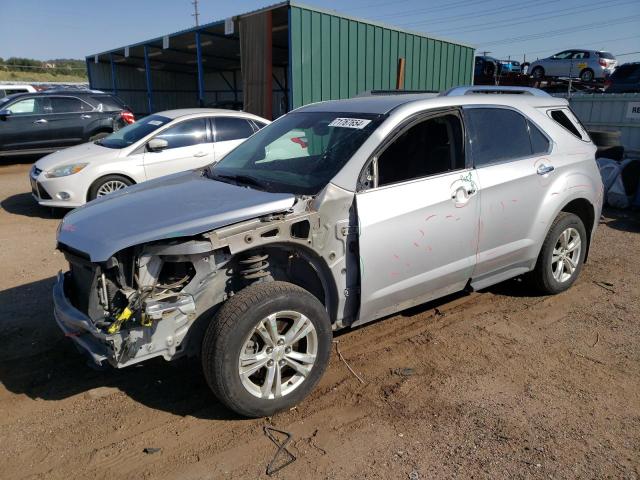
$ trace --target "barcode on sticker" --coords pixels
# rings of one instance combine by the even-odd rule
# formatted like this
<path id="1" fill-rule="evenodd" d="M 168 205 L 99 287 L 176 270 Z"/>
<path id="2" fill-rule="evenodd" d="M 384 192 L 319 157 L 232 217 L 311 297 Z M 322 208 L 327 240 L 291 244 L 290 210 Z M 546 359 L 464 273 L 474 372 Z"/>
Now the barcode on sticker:
<path id="1" fill-rule="evenodd" d="M 346 128 L 361 129 L 368 125 L 372 120 L 353 118 L 336 118 L 328 125 L 331 127 L 339 127 Z"/>

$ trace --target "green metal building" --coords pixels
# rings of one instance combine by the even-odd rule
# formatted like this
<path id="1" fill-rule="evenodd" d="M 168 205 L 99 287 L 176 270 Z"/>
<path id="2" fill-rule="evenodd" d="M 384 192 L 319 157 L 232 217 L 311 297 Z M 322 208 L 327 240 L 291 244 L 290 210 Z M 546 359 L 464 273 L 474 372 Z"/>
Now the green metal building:
<path id="1" fill-rule="evenodd" d="M 168 109 L 201 106 L 240 108 L 268 118 L 274 118 L 302 105 L 318 101 L 351 97 L 369 90 L 397 90 L 441 91 L 453 86 L 472 84 L 474 49 L 470 46 L 347 16 L 290 1 L 245 14 L 86 57 L 91 88 L 112 92 L 119 96 L 140 114 Z"/>

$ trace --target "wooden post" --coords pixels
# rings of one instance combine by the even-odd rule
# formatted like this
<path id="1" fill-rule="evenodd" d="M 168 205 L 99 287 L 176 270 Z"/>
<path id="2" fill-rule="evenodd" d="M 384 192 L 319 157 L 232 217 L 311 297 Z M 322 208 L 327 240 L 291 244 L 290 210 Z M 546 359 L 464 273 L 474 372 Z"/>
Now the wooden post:
<path id="1" fill-rule="evenodd" d="M 405 58 L 402 57 L 398 59 L 397 72 L 396 90 L 400 90 L 404 88 L 405 65 Z"/>

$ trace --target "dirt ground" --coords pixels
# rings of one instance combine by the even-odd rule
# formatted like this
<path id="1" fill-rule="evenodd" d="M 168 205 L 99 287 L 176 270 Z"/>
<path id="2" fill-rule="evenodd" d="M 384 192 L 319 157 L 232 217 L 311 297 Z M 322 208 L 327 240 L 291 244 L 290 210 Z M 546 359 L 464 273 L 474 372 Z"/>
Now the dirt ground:
<path id="1" fill-rule="evenodd" d="M 290 449 L 298 459 L 273 477 L 283 479 L 430 479 L 469 478 L 640 479 L 640 215 L 607 210 L 581 278 L 571 290 L 555 297 L 536 296 L 516 279 L 478 293 L 448 298 L 337 336 L 341 353 L 366 383 L 361 384 L 334 353 L 325 376 L 313 394 L 295 409 L 268 419 L 253 420 L 239 419 L 219 404 L 205 385 L 198 361 L 186 360 L 171 364 L 160 360 L 119 371 L 94 372 L 54 324 L 50 292 L 55 273 L 66 266 L 63 257 L 55 251 L 55 233 L 61 214 L 37 207 L 30 196 L 27 175 L 29 164 L 0 166 L 0 342 L 0 478 L 180 479 L 267 478 L 265 470 L 276 449 L 262 431 L 267 424 L 294 434 Z M 147 454 L 145 448 L 161 449 Z"/>

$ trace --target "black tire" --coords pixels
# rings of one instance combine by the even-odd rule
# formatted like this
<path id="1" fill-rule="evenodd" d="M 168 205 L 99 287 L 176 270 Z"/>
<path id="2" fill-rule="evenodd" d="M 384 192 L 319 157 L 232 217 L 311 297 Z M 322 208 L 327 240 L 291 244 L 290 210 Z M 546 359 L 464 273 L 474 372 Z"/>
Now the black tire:
<path id="1" fill-rule="evenodd" d="M 202 363 L 204 374 L 208 384 L 215 395 L 226 407 L 246 417 L 258 417 L 267 416 L 295 405 L 305 398 L 313 389 L 324 372 L 329 361 L 332 339 L 332 331 L 328 314 L 319 300 L 307 291 L 295 285 L 286 282 L 274 281 L 255 284 L 245 288 L 225 302 L 209 324 L 202 343 Z M 305 315 L 312 323 L 317 335 L 317 354 L 311 370 L 298 385 L 289 393 L 276 398 L 260 398 L 249 391 L 243 383 L 239 370 L 240 355 L 256 326 L 270 315 L 284 311 L 293 311 Z M 266 367 L 255 371 L 259 375 L 264 371 Z M 267 351 L 265 343 L 260 352 Z M 283 388 L 289 384 L 284 381 Z"/>
<path id="2" fill-rule="evenodd" d="M 558 294 L 570 288 L 578 277 L 582 269 L 584 261 L 588 240 L 585 227 L 581 219 L 574 214 L 566 212 L 561 212 L 554 221 L 545 239 L 534 270 L 530 276 L 536 288 L 546 294 Z M 563 232 L 570 228 L 576 230 L 580 237 L 580 249 L 579 254 L 576 259 L 576 266 L 570 277 L 563 281 L 559 281 L 554 277 L 552 265 L 552 256 L 560 236 Z"/>
<path id="3" fill-rule="evenodd" d="M 107 137 L 112 132 L 99 132 L 89 137 L 89 141 L 91 142 L 95 142 L 97 140 Z"/>
<path id="4" fill-rule="evenodd" d="M 544 79 L 545 75 L 545 73 L 544 68 L 540 66 L 535 66 L 531 72 L 531 74 L 532 78 L 536 80 L 540 80 Z"/>
<path id="5" fill-rule="evenodd" d="M 124 184 L 124 186 L 131 186 L 134 182 L 125 176 L 113 174 L 114 175 L 107 175 L 96 180 L 89 189 L 88 196 L 89 201 L 96 199 L 100 190 L 103 186 L 109 182 L 115 182 Z"/>
<path id="6" fill-rule="evenodd" d="M 580 73 L 579 77 L 582 82 L 586 83 L 590 83 L 594 81 L 595 75 L 592 69 L 586 68 L 588 69 L 583 69 Z"/>

